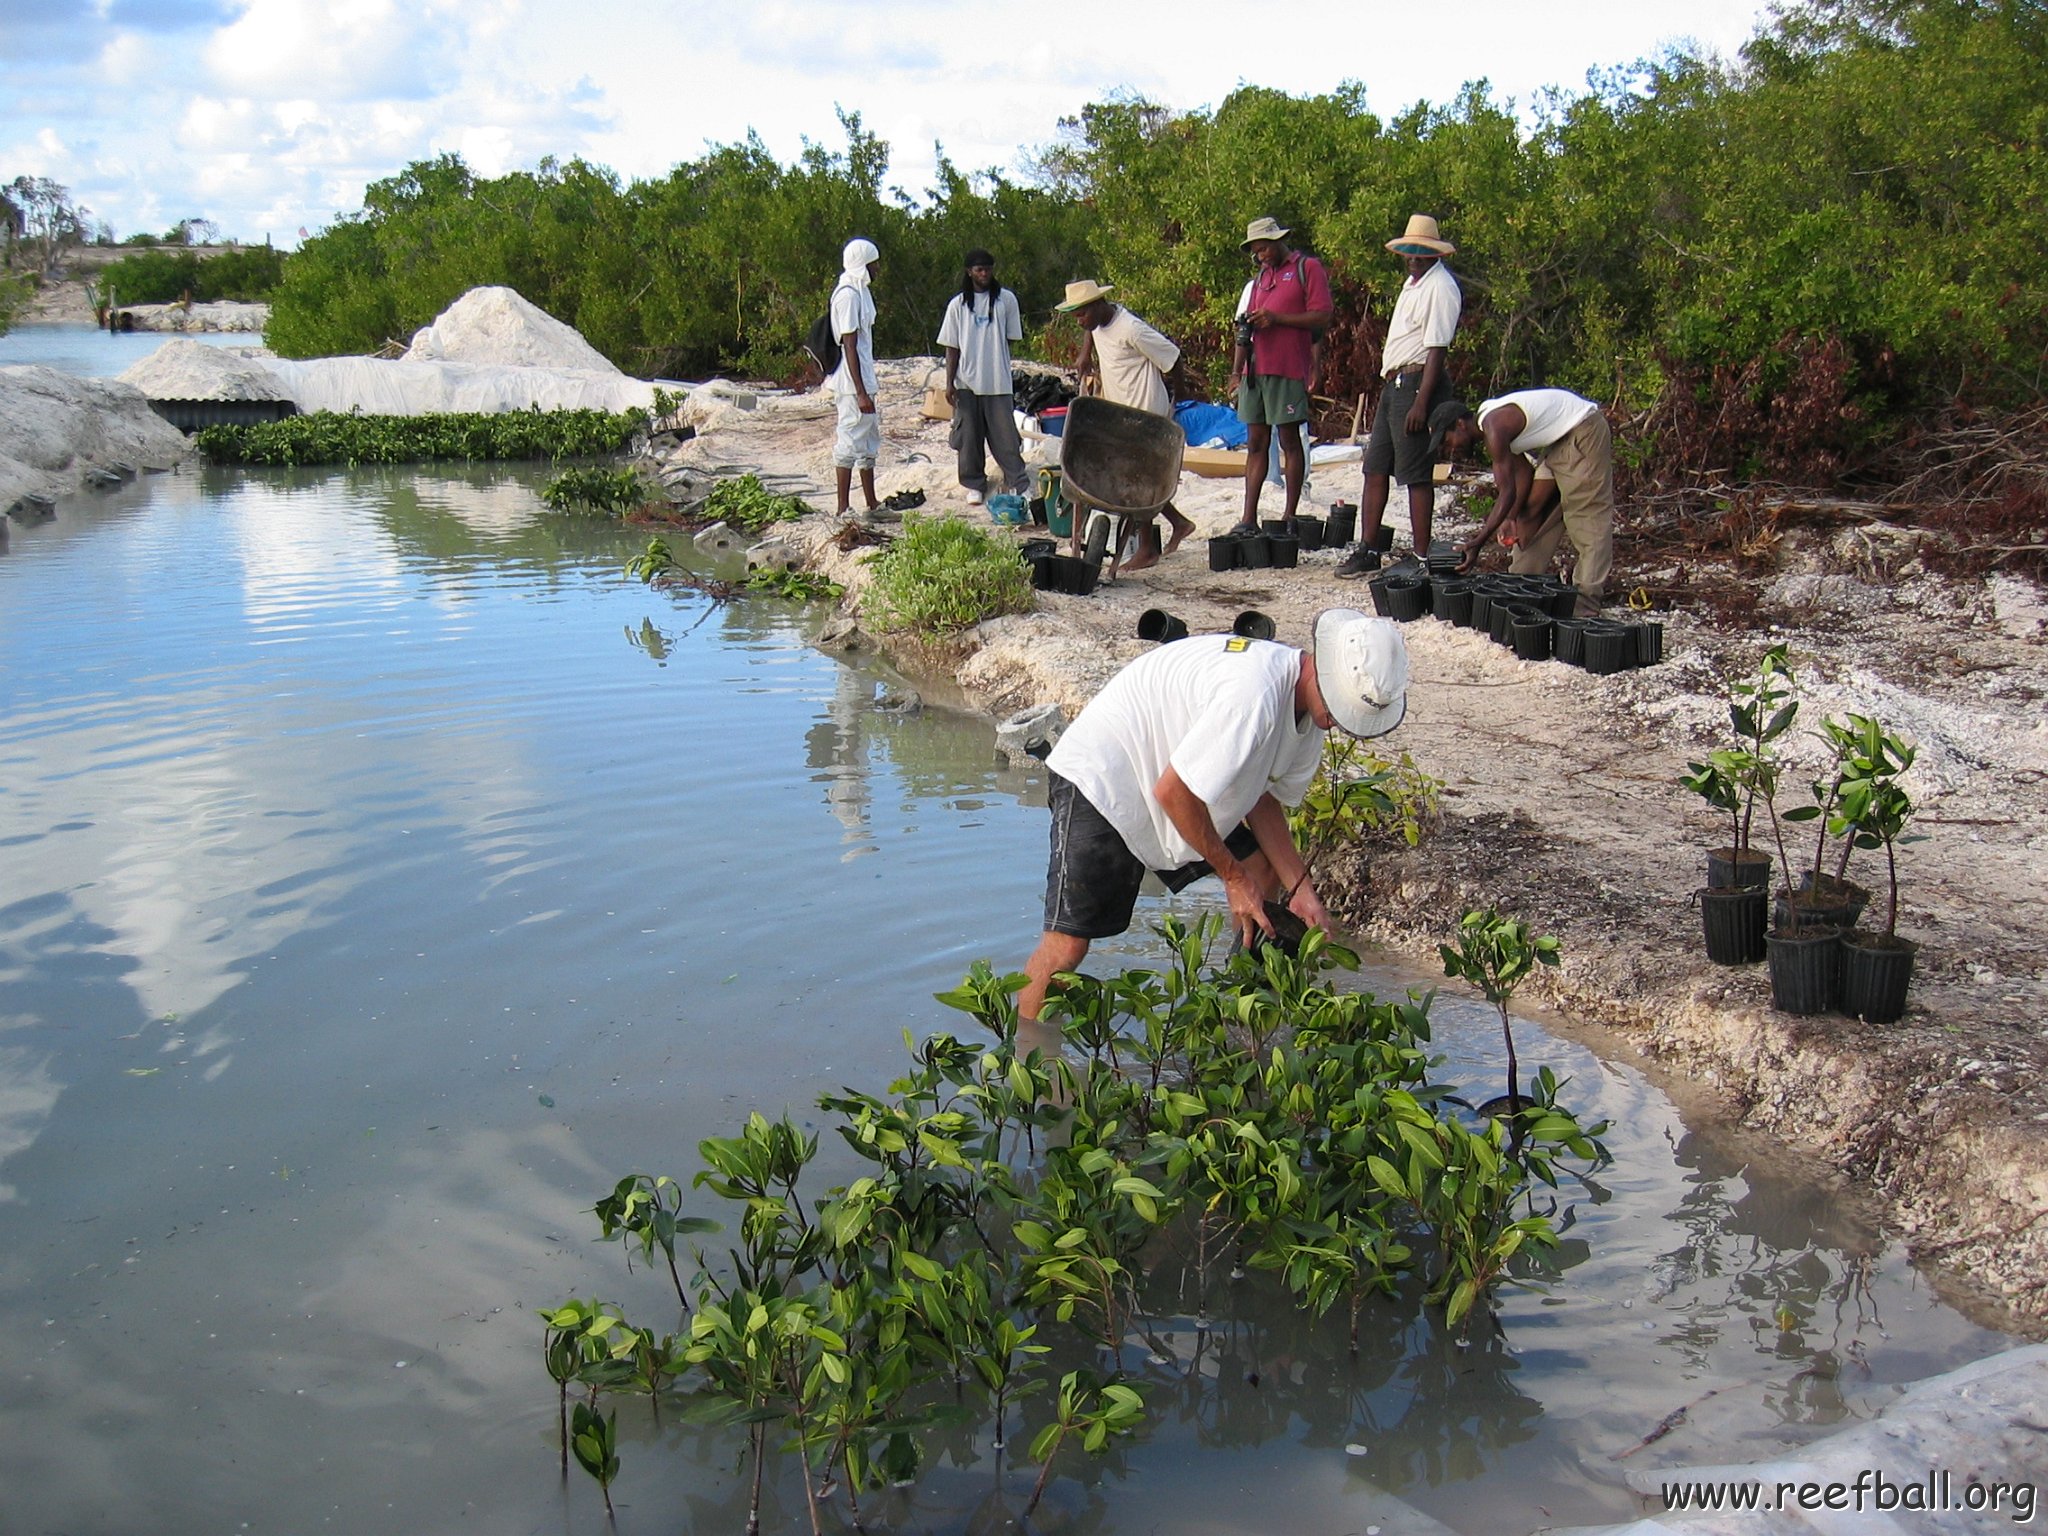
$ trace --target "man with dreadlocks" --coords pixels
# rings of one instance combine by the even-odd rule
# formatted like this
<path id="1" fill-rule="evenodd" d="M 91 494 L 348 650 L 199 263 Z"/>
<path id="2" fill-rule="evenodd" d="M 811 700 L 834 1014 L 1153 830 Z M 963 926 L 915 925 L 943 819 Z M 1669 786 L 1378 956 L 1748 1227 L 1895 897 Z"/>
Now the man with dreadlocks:
<path id="1" fill-rule="evenodd" d="M 1009 491 L 1024 495 L 1029 485 L 1013 408 L 1010 344 L 1022 339 L 1020 310 L 1014 293 L 1004 289 L 995 276 L 994 257 L 984 249 L 968 251 L 959 291 L 948 303 L 937 337 L 945 356 L 945 396 L 953 412 L 951 441 L 956 450 L 959 483 L 967 490 L 969 505 L 982 505 L 987 490 L 986 455 L 993 453 Z"/>

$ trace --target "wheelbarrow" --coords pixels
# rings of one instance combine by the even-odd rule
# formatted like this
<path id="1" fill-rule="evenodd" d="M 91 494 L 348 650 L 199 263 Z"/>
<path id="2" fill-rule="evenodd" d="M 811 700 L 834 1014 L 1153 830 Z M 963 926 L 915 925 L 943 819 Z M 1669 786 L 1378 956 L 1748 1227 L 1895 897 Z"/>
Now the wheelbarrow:
<path id="1" fill-rule="evenodd" d="M 1061 442 L 1062 492 L 1074 509 L 1074 534 L 1080 558 L 1099 569 L 1108 554 L 1111 578 L 1115 576 L 1125 542 L 1137 523 L 1150 518 L 1167 506 L 1177 489 L 1186 439 L 1179 425 L 1170 417 L 1084 395 L 1071 401 Z"/>

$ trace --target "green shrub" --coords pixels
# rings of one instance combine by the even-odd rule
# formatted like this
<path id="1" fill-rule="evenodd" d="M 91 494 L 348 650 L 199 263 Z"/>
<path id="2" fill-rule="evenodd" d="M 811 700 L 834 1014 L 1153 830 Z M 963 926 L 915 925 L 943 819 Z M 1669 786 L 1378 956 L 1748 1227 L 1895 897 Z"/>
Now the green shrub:
<path id="1" fill-rule="evenodd" d="M 578 467 L 565 470 L 550 479 L 541 492 L 542 502 L 553 511 L 619 515 L 636 509 L 651 498 L 650 488 L 637 470 L 629 468 Z"/>
<path id="2" fill-rule="evenodd" d="M 910 516 L 902 535 L 872 559 L 873 581 L 861 599 L 864 619 L 880 632 L 909 630 L 931 635 L 953 632 L 1002 614 L 1030 611 L 1034 601 L 1029 572 L 1012 543 L 956 519 Z"/>
<path id="3" fill-rule="evenodd" d="M 530 460 L 593 457 L 622 450 L 647 425 L 644 413 L 536 409 L 509 413 L 449 413 L 414 416 L 383 416 L 355 413 L 317 412 L 249 426 L 214 426 L 202 430 L 193 438 L 202 455 L 214 463 L 276 466 L 451 461 Z"/>
<path id="4" fill-rule="evenodd" d="M 163 247 L 139 250 L 102 268 L 98 280 L 100 292 L 120 304 L 174 303 L 188 296 L 198 302 L 221 300 L 252 301 L 267 297 L 277 286 L 284 267 L 285 253 L 270 246 L 253 246 L 202 259 L 192 251 Z"/>

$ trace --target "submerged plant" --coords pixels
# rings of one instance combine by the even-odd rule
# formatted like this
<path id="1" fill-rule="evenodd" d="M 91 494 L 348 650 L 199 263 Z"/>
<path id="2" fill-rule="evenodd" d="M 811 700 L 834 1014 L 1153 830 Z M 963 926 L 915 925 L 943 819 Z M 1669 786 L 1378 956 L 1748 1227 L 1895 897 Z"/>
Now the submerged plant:
<path id="1" fill-rule="evenodd" d="M 650 538 L 646 548 L 642 553 L 629 559 L 625 567 L 625 573 L 651 585 L 656 579 L 675 569 L 676 565 L 671 549 L 661 537 Z"/>

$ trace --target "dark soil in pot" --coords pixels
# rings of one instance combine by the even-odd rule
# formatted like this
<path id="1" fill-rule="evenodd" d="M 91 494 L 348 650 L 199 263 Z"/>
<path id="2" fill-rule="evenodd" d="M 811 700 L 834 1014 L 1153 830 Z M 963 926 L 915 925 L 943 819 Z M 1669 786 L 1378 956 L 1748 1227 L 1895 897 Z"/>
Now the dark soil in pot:
<path id="1" fill-rule="evenodd" d="M 1799 890 L 1793 894 L 1779 888 L 1773 907 L 1773 925 L 1780 930 L 1789 930 L 1793 925 L 1795 913 L 1800 927 L 1833 926 L 1846 929 L 1854 926 L 1867 904 L 1869 893 L 1858 886 L 1841 886 L 1825 875 L 1820 893 L 1808 889 L 1808 876 L 1802 878 Z"/>
<path id="2" fill-rule="evenodd" d="M 1712 889 L 1754 888 L 1768 891 L 1772 861 L 1770 855 L 1751 849 L 1742 851 L 1739 856 L 1731 846 L 1707 851 L 1707 885 Z"/>
<path id="3" fill-rule="evenodd" d="M 1833 927 L 1799 930 L 1797 934 L 1773 932 L 1765 936 L 1774 1006 L 1784 1012 L 1799 1015 L 1814 1015 L 1833 1009 L 1839 994 L 1841 961 L 1840 931 Z"/>
<path id="4" fill-rule="evenodd" d="M 1878 1025 L 1895 1022 L 1903 1015 L 1915 965 L 1917 944 L 1892 936 L 1850 933 L 1842 939 L 1840 1011 Z"/>
<path id="5" fill-rule="evenodd" d="M 1706 888 L 1695 893 L 1702 915 L 1706 957 L 1713 963 L 1723 965 L 1752 964 L 1766 957 L 1767 892 L 1760 888 Z"/>

